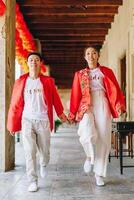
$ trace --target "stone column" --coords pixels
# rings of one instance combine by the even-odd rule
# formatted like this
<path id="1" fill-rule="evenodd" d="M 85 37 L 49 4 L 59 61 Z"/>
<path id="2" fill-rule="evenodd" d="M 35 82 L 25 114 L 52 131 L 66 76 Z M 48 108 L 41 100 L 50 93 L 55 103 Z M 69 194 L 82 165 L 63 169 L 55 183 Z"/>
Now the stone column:
<path id="1" fill-rule="evenodd" d="M 6 12 L 4 16 L 0 17 L 0 170 L 5 171 L 7 171 L 13 169 L 15 164 L 15 142 L 13 137 L 9 135 L 8 131 L 6 129 L 6 124 L 7 114 L 9 106 L 11 96 L 12 88 L 14 82 L 15 70 L 15 5 L 16 1 L 14 0 L 5 0 L 6 6 Z"/>

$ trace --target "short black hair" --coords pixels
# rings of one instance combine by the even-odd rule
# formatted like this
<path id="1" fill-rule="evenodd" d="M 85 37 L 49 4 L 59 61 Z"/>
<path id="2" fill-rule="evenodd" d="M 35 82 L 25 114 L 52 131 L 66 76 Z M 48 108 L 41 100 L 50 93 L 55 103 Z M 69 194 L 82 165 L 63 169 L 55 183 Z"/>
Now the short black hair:
<path id="1" fill-rule="evenodd" d="M 96 50 L 94 51 L 97 51 L 99 55 L 101 47 L 96 45 L 95 46 L 91 45 L 87 45 L 89 46 L 85 47 L 84 52 L 84 57 L 86 52 L 86 51 L 88 48 L 92 48 Z"/>
<path id="2" fill-rule="evenodd" d="M 41 62 L 43 59 L 42 55 L 40 53 L 36 52 L 30 52 L 27 57 L 27 61 L 28 59 L 31 55 L 35 55 L 39 57 Z"/>

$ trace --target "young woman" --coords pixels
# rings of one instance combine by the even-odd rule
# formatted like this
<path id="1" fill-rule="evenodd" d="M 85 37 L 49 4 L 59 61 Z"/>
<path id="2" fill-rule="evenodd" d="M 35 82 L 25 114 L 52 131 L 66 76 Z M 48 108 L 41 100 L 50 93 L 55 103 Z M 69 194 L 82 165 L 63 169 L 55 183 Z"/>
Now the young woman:
<path id="1" fill-rule="evenodd" d="M 92 167 L 95 174 L 96 184 L 99 186 L 105 185 L 104 184 L 103 176 L 104 178 L 106 176 L 107 162 L 111 146 L 111 118 L 118 118 L 120 113 L 125 111 L 125 104 L 124 97 L 119 86 L 114 74 L 110 68 L 104 66 L 100 66 L 98 62 L 99 52 L 96 47 L 92 47 L 85 48 L 85 59 L 88 63 L 88 67 L 79 71 L 75 73 L 72 89 L 70 103 L 70 111 L 69 118 L 71 122 L 75 121 L 79 121 L 78 135 L 80 136 L 79 140 L 83 147 L 86 155 L 86 160 L 84 164 L 84 170 L 87 174 L 91 171 Z"/>

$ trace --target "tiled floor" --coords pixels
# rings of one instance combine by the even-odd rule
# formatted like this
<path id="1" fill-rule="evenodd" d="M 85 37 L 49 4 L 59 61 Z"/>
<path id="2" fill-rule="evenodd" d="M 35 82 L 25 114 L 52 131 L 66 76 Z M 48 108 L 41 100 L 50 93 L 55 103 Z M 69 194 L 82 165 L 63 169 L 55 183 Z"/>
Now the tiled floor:
<path id="1" fill-rule="evenodd" d="M 95 184 L 94 176 L 93 174 L 86 176 L 83 171 L 83 165 L 85 157 L 82 147 L 79 143 L 77 134 L 75 128 L 62 128 L 52 137 L 51 154 L 51 160 L 49 166 L 49 172 L 48 176 L 46 180 L 39 179 L 39 191 L 35 193 L 29 193 L 27 190 L 28 184 L 25 172 L 25 164 L 24 159 L 23 148 L 19 142 L 16 146 L 16 169 L 7 173 L 0 173 L 0 200 L 134 200 L 134 168 L 129 168 L 124 170 L 124 175 L 120 175 L 119 170 L 119 160 L 114 157 L 109 165 L 108 163 L 108 172 L 106 181 L 106 186 L 102 187 L 97 187 Z M 134 164 L 134 159 L 125 158 L 125 162 L 129 162 Z"/>

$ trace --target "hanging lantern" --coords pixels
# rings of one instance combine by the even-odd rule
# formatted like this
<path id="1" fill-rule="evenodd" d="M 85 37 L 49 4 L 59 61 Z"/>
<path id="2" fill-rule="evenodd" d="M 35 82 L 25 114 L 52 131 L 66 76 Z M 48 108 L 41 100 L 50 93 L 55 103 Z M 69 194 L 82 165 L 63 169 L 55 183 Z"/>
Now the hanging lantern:
<path id="1" fill-rule="evenodd" d="M 18 61 L 19 65 L 20 63 L 21 68 L 25 73 L 28 72 L 27 59 L 28 53 L 32 51 L 35 51 L 35 45 L 32 34 L 30 32 L 25 22 L 22 14 L 19 9 L 19 5 L 17 3 L 16 5 L 16 57 Z"/>
<path id="2" fill-rule="evenodd" d="M 20 63 L 21 68 L 25 73 L 28 72 L 27 59 L 28 53 L 34 51 L 36 51 L 36 47 L 35 43 L 33 39 L 33 37 L 28 28 L 25 22 L 22 14 L 19 9 L 19 5 L 17 3 L 16 5 L 16 57 L 18 61 L 19 65 Z M 44 73 L 46 72 L 46 68 L 44 64 L 42 62 L 41 67 L 41 73 L 45 74 Z"/>
<path id="3" fill-rule="evenodd" d="M 1 16 L 5 13 L 6 7 L 6 6 L 2 0 L 0 0 L 0 16 Z"/>

